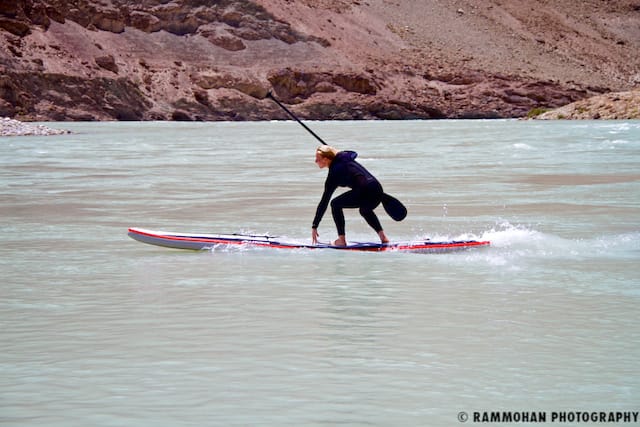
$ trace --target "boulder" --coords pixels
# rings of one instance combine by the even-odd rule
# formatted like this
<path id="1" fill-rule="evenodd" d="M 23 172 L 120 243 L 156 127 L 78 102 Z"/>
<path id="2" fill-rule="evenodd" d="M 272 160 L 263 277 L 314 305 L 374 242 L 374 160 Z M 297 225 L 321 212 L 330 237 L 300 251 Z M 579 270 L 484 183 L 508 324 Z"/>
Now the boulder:
<path id="1" fill-rule="evenodd" d="M 98 66 L 102 68 L 110 71 L 116 74 L 118 74 L 119 70 L 114 58 L 112 55 L 105 55 L 107 56 L 103 56 L 97 57 L 95 58 L 95 62 Z"/>

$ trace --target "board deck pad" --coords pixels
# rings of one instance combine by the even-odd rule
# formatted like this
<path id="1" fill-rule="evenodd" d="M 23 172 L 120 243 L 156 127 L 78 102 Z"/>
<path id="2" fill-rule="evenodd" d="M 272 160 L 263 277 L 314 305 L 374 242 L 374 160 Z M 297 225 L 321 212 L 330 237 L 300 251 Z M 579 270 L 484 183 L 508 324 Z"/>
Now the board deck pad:
<path id="1" fill-rule="evenodd" d="M 446 241 L 436 242 L 428 240 L 416 241 L 394 242 L 385 244 L 370 242 L 352 242 L 345 246 L 336 246 L 321 243 L 316 245 L 302 243 L 270 236 L 264 236 L 233 234 L 203 234 L 181 233 L 162 231 L 156 231 L 138 228 L 129 228 L 128 233 L 129 237 L 141 242 L 153 245 L 177 249 L 202 250 L 210 250 L 222 246 L 233 246 L 260 247 L 284 249 L 327 249 L 376 252 L 387 251 L 397 251 L 421 253 L 435 253 L 450 252 L 491 245 L 489 241 L 477 241 L 473 240 L 459 241 Z"/>

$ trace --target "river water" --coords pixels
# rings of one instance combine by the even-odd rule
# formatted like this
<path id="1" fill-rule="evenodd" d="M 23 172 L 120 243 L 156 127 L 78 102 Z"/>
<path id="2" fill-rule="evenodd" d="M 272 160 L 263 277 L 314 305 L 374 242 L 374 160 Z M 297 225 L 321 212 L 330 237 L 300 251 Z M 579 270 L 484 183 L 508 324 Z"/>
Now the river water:
<path id="1" fill-rule="evenodd" d="M 489 239 L 492 247 L 450 254 L 352 253 L 328 250 L 220 249 L 202 252 L 180 251 L 145 245 L 127 238 L 127 227 L 202 233 L 259 233 L 310 241 L 311 223 L 327 172 L 314 165 L 315 140 L 294 122 L 224 123 L 54 123 L 49 126 L 72 129 L 73 134 L 53 137 L 8 137 L 0 139 L 0 273 L 0 426 L 445 426 L 474 423 L 473 415 L 496 411 L 639 411 L 640 393 L 640 121 L 541 122 L 507 121 L 312 122 L 307 124 L 336 147 L 358 151 L 360 161 L 410 210 L 406 220 L 397 224 L 378 209 L 390 239 Z M 355 211 L 347 211 L 347 238 L 374 241 L 376 236 Z M 336 238 L 329 213 L 319 227 L 321 241 Z"/>

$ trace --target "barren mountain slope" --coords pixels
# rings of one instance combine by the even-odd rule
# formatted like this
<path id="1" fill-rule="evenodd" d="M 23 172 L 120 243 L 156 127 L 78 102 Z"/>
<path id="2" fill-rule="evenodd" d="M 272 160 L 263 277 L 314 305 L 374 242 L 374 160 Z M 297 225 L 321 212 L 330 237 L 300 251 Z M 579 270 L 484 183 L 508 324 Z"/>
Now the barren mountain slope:
<path id="1" fill-rule="evenodd" d="M 65 2 L 61 0 L 26 0 L 3 2 L 0 6 L 0 114 L 25 120 L 234 120 L 283 118 L 282 112 L 264 97 L 270 89 L 303 117 L 324 119 L 381 118 L 520 117 L 532 109 L 556 107 L 600 93 L 630 90 L 640 83 L 640 1 L 605 2 L 592 0 L 557 2 L 544 1 L 394 0 L 147 0 L 140 2 L 112 0 Z"/>

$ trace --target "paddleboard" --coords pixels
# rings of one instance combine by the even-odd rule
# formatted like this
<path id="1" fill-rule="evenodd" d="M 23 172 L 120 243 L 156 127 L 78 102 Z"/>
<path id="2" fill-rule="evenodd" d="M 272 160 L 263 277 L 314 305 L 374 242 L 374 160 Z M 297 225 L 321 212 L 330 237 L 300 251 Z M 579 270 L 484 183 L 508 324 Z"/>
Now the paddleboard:
<path id="1" fill-rule="evenodd" d="M 141 242 L 153 245 L 177 249 L 202 250 L 209 250 L 220 247 L 229 246 L 238 246 L 274 248 L 281 249 L 329 249 L 353 251 L 366 251 L 370 252 L 393 251 L 420 253 L 439 253 L 456 251 L 489 245 L 490 241 L 446 241 L 436 242 L 428 240 L 418 241 L 395 242 L 386 244 L 369 242 L 352 242 L 345 246 L 335 246 L 328 244 L 319 244 L 315 245 L 302 243 L 270 236 L 264 236 L 233 234 L 199 234 L 156 231 L 138 228 L 129 228 L 128 233 L 129 237 Z"/>

